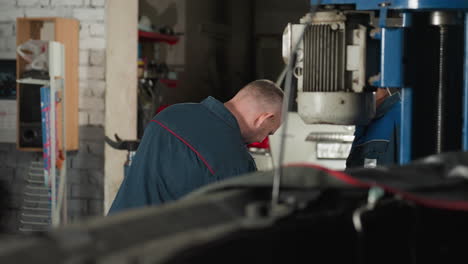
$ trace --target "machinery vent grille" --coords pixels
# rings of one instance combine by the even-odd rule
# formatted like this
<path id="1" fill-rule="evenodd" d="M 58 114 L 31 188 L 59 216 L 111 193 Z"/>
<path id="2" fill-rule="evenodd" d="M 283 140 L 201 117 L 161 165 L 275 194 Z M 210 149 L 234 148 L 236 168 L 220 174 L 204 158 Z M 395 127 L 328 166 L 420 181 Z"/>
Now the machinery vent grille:
<path id="1" fill-rule="evenodd" d="M 306 30 L 304 37 L 304 69 L 311 69 L 304 71 L 303 82 L 303 91 L 308 92 L 322 92 L 345 91 L 345 30 L 341 29 L 333 30 L 330 24 L 325 24 L 321 25 L 310 25 Z"/>

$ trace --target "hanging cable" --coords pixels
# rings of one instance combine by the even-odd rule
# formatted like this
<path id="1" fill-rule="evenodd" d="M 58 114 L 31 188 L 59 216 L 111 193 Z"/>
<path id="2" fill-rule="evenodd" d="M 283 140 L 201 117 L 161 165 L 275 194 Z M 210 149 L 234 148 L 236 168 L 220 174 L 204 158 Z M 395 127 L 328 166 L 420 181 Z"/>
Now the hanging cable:
<path id="1" fill-rule="evenodd" d="M 291 88 L 294 64 L 295 62 L 295 55 L 303 39 L 305 33 L 309 25 L 306 25 L 301 33 L 299 38 L 293 49 L 291 50 L 287 65 L 286 65 L 277 81 L 278 85 L 282 83 L 284 78 L 286 78 L 285 83 L 283 104 L 281 113 L 282 123 L 282 128 L 280 134 L 280 146 L 279 155 L 277 160 L 278 164 L 275 165 L 273 180 L 272 194 L 271 207 L 272 211 L 279 203 L 279 198 L 280 194 L 281 180 L 283 171 L 282 164 L 283 166 L 285 147 L 286 136 L 288 121 L 288 116 L 289 104 L 291 96 L 292 89 Z M 317 0 L 316 4 L 311 6 L 310 15 L 313 16 L 317 9 L 320 4 L 321 0 Z"/>

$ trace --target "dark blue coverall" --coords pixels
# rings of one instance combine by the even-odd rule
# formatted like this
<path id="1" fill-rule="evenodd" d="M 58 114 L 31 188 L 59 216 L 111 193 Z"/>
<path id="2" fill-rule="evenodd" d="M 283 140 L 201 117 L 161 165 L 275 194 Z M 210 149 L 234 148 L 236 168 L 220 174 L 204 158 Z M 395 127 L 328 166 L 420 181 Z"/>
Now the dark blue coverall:
<path id="1" fill-rule="evenodd" d="M 401 101 L 399 93 L 396 93 L 385 99 L 382 103 L 376 110 L 376 116 L 368 125 L 362 126 L 356 126 L 355 135 L 351 150 L 346 162 L 346 168 L 359 167 L 371 167 L 398 164 L 399 140 L 399 133 L 401 122 Z"/>
<path id="2" fill-rule="evenodd" d="M 110 209 L 110 214 L 126 209 L 159 204 L 177 199 L 197 188 L 221 180 L 256 170 L 256 166 L 242 139 L 239 126 L 235 117 L 221 102 L 211 97 L 209 97 L 200 103 L 186 103 L 173 105 L 165 109 L 155 116 L 147 126 L 128 175 L 124 180 Z"/>

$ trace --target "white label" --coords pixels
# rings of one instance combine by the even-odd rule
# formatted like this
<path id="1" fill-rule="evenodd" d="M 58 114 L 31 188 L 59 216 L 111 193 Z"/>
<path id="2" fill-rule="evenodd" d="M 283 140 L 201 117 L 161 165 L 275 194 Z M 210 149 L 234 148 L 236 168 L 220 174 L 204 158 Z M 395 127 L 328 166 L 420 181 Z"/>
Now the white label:
<path id="1" fill-rule="evenodd" d="M 364 161 L 364 167 L 367 168 L 375 168 L 377 165 L 377 159 L 369 159 L 365 158 Z"/>
<path id="2" fill-rule="evenodd" d="M 346 159 L 349 155 L 352 144 L 350 143 L 340 143 L 324 142 L 320 142 L 318 143 L 317 144 L 317 159 Z"/>

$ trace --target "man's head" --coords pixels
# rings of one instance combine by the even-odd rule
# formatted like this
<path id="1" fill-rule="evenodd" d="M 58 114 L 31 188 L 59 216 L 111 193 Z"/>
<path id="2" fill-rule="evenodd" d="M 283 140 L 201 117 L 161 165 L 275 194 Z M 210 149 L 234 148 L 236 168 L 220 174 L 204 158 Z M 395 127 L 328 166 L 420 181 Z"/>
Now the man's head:
<path id="1" fill-rule="evenodd" d="M 278 129 L 281 124 L 281 110 L 283 99 L 283 93 L 281 89 L 272 82 L 268 80 L 258 80 L 250 83 L 244 87 L 229 101 L 224 104 L 231 111 L 238 121 L 243 139 L 246 143 L 261 142 L 269 135 L 274 133 Z"/>

